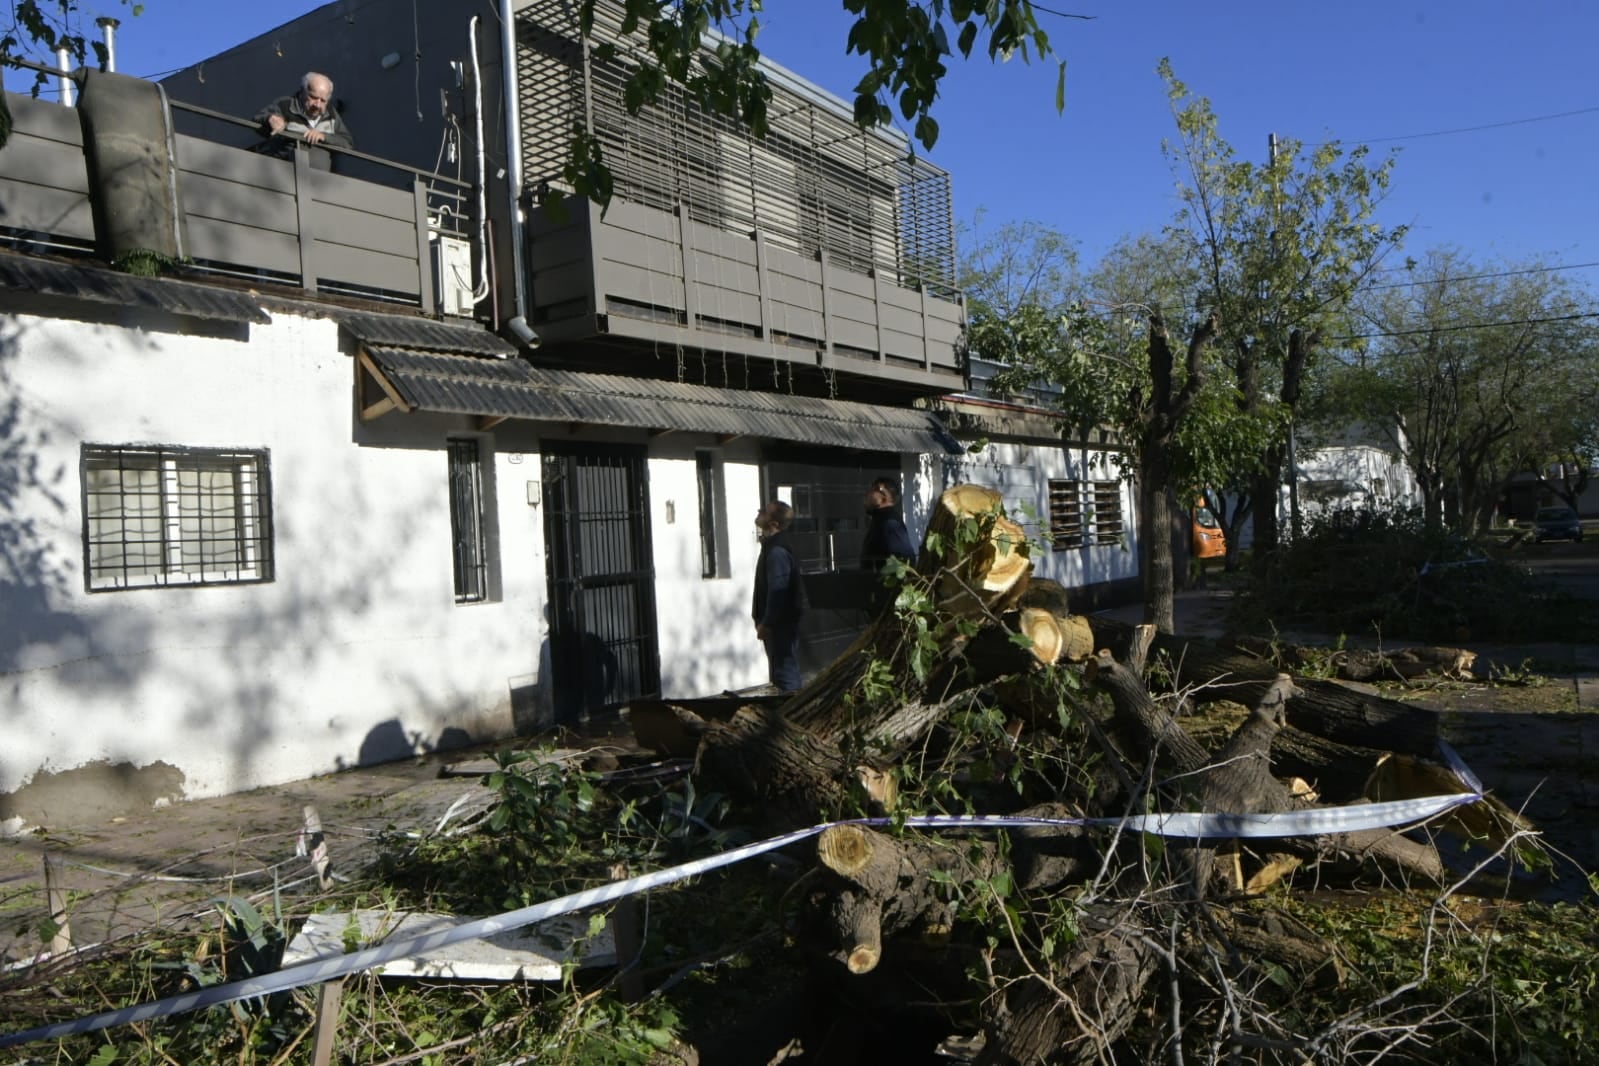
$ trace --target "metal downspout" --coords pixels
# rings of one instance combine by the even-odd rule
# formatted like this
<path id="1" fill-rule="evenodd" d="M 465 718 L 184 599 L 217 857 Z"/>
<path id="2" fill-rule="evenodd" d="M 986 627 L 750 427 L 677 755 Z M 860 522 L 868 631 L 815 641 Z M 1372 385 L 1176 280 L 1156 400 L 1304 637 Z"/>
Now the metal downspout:
<path id="1" fill-rule="evenodd" d="M 511 227 L 515 316 L 505 324 L 526 347 L 536 347 L 539 342 L 526 317 L 526 300 L 527 280 L 524 259 L 524 226 L 522 202 L 523 187 L 520 124 L 520 103 L 517 79 L 516 36 L 513 0 L 499 0 L 502 43 L 502 61 L 506 107 L 507 177 Z"/>

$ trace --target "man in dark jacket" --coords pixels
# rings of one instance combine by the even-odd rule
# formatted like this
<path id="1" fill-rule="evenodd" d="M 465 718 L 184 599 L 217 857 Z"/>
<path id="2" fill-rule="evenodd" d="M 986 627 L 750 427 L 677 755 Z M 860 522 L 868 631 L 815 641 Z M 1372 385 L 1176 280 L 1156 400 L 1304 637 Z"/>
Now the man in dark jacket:
<path id="1" fill-rule="evenodd" d="M 909 563 L 914 563 L 915 550 L 904 522 L 899 512 L 897 487 L 893 479 L 883 477 L 875 480 L 866 492 L 865 505 L 868 523 L 861 550 L 860 564 L 870 583 L 867 594 L 868 609 L 875 615 L 894 598 L 894 591 L 884 584 L 883 570 L 890 558 L 897 558 Z"/>
<path id="2" fill-rule="evenodd" d="M 309 72 L 303 76 L 300 91 L 294 95 L 280 98 L 256 114 L 255 119 L 265 140 L 255 150 L 279 158 L 292 159 L 297 141 L 305 143 L 310 154 L 309 163 L 313 169 L 329 170 L 333 169 L 332 154 L 320 145 L 353 148 L 353 136 L 342 116 L 331 107 L 333 84 L 325 74 Z"/>
<path id="3" fill-rule="evenodd" d="M 755 576 L 752 612 L 758 638 L 763 642 L 768 660 L 770 682 L 781 692 L 795 691 L 802 685 L 798 656 L 799 625 L 806 605 L 805 595 L 798 562 L 786 539 L 786 532 L 793 519 L 793 507 L 781 501 L 771 501 L 762 508 L 756 520 L 761 545 Z"/>

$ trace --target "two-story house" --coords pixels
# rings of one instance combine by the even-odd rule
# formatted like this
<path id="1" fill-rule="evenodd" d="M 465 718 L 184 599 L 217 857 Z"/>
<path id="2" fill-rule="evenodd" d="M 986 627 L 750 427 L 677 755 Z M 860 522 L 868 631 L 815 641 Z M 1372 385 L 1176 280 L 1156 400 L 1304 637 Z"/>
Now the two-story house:
<path id="1" fill-rule="evenodd" d="M 919 400 L 963 388 L 949 178 L 894 136 L 861 132 L 841 101 L 773 65 L 772 135 L 761 141 L 677 95 L 635 117 L 621 103 L 630 52 L 611 13 L 585 42 L 563 3 L 343 0 L 168 78 L 159 88 L 121 75 L 86 74 L 79 109 L 12 96 L 18 129 L 0 156 L 0 506 L 0 683 L 11 741 L 0 754 L 0 821 L 45 823 L 100 795 L 115 803 L 228 792 L 477 739 L 506 736 L 645 694 L 692 695 L 760 683 L 765 666 L 749 615 L 756 508 L 768 497 L 792 501 L 812 604 L 812 661 L 826 659 L 857 623 L 863 487 L 876 475 L 900 474 L 912 513 L 938 490 L 921 472 L 959 446 Z M 327 72 L 363 156 L 340 157 L 333 173 L 255 153 L 247 116 L 312 70 Z M 602 144 L 617 190 L 607 211 L 564 193 L 560 166 L 576 125 Z M 161 278 L 110 272 L 101 261 L 151 250 L 169 265 Z"/>

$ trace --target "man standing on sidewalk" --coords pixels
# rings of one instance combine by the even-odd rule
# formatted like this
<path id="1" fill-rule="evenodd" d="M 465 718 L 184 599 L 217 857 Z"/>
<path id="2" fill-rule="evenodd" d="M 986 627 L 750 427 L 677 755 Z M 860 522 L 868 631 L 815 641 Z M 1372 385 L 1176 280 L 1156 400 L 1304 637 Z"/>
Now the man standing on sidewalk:
<path id="1" fill-rule="evenodd" d="M 756 522 L 761 544 L 755 577 L 752 613 L 758 638 L 763 642 L 768 660 L 770 683 L 781 692 L 796 691 L 802 684 L 798 657 L 799 627 L 806 605 L 804 588 L 797 559 L 787 542 L 786 533 L 793 519 L 793 509 L 788 503 L 774 500 L 766 504 L 758 514 Z"/>

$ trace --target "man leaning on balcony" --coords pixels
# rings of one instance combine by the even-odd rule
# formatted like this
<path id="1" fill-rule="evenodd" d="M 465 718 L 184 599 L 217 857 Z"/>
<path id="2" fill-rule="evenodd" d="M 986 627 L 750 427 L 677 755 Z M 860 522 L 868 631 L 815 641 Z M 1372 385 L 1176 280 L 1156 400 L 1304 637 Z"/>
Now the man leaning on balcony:
<path id="1" fill-rule="evenodd" d="M 320 145 L 353 149 L 353 136 L 342 116 L 331 107 L 333 83 L 325 74 L 309 72 L 303 76 L 299 93 L 280 98 L 257 113 L 255 119 L 265 140 L 256 149 L 259 153 L 291 160 L 297 142 L 304 142 L 309 153 L 309 166 L 319 170 L 332 170 L 332 154 Z"/>

